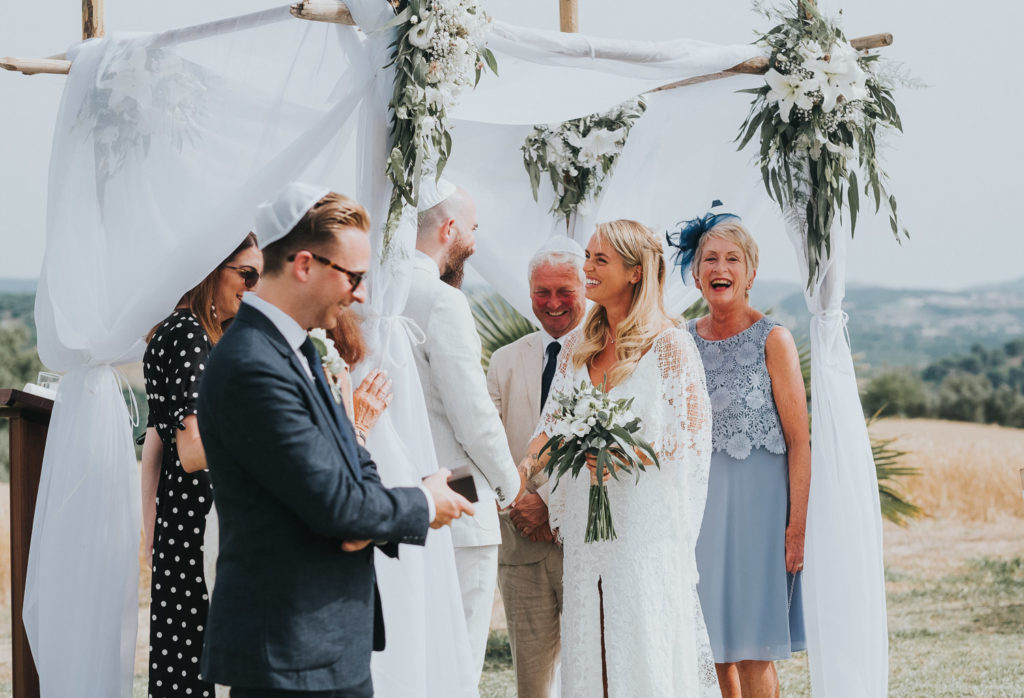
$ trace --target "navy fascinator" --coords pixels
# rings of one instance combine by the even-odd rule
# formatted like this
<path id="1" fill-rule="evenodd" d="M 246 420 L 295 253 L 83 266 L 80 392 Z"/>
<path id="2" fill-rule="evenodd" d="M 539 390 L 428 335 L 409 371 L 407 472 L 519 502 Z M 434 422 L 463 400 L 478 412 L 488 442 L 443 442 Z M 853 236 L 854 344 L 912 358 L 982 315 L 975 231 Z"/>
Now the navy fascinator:
<path id="1" fill-rule="evenodd" d="M 692 264 L 696 250 L 701 238 L 709 231 L 721 222 L 730 219 L 740 220 L 739 216 L 729 213 L 716 213 L 708 211 L 705 216 L 677 223 L 679 229 L 675 232 L 666 233 L 666 239 L 670 247 L 676 248 L 673 260 L 675 265 L 679 268 L 681 277 L 685 284 L 686 275 Z M 711 209 L 717 208 L 723 205 L 721 201 L 716 199 L 712 202 Z"/>

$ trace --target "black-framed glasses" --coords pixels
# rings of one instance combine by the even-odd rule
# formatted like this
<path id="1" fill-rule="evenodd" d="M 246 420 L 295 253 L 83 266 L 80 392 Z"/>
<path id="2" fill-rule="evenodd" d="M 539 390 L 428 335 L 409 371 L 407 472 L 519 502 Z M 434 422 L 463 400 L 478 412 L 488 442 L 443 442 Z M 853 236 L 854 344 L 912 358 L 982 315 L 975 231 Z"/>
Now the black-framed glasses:
<path id="1" fill-rule="evenodd" d="M 354 272 L 344 268 L 334 262 L 328 258 L 309 251 L 310 255 L 317 261 L 345 274 L 349 281 L 353 292 L 359 287 L 368 272 Z M 293 253 L 287 257 L 287 262 L 293 262 L 298 253 Z"/>
<path id="2" fill-rule="evenodd" d="M 260 273 L 254 268 L 246 266 L 235 266 L 224 264 L 223 268 L 234 270 L 241 276 L 244 282 L 246 289 L 251 290 L 255 288 L 261 277 Z"/>

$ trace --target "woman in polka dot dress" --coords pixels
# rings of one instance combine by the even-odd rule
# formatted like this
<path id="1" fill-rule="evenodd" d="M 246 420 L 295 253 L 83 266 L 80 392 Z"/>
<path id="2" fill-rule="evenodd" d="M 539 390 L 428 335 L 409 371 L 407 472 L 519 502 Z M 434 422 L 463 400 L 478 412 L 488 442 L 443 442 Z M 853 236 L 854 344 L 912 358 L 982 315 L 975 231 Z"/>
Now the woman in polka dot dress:
<path id="1" fill-rule="evenodd" d="M 144 361 L 149 414 L 143 452 L 142 477 L 144 515 L 148 553 L 152 566 L 150 632 L 149 697 L 214 696 L 214 686 L 200 679 L 199 664 L 209 603 L 203 563 L 203 542 L 207 516 L 212 503 L 212 489 L 197 425 L 196 410 L 200 378 L 212 346 L 222 335 L 225 323 L 237 313 L 244 292 L 256 287 L 262 267 L 262 257 L 251 233 L 228 259 L 183 297 L 173 312 L 150 335 Z"/>

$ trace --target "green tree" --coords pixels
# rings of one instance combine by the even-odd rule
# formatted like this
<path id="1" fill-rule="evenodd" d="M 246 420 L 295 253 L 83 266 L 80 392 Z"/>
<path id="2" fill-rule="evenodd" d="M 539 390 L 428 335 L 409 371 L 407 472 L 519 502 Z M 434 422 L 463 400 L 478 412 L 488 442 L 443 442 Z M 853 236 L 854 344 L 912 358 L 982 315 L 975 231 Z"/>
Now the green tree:
<path id="1" fill-rule="evenodd" d="M 986 418 L 986 407 L 993 393 L 992 385 L 985 376 L 957 371 L 948 374 L 943 380 L 939 388 L 937 414 L 940 418 L 968 422 L 984 422 Z"/>
<path id="2" fill-rule="evenodd" d="M 890 370 L 873 378 L 862 393 L 862 404 L 866 414 L 875 414 L 883 411 L 887 414 L 908 417 L 924 417 L 929 411 L 929 398 L 927 386 L 919 376 L 904 370 Z"/>
<path id="3" fill-rule="evenodd" d="M 38 357 L 29 329 L 20 324 L 16 324 L 10 327 L 0 329 L 0 388 L 22 388 L 24 384 L 35 380 L 38 372 L 44 368 Z M 9 477 L 9 442 L 8 425 L 6 420 L 0 420 L 0 479 L 7 481 Z"/>

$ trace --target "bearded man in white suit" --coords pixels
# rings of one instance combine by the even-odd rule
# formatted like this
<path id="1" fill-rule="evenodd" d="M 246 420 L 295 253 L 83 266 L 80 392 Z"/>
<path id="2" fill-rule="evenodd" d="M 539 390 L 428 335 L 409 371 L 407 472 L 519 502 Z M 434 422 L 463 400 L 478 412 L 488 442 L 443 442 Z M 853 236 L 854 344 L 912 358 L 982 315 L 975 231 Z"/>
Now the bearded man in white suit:
<path id="1" fill-rule="evenodd" d="M 451 470 L 469 465 L 479 498 L 475 516 L 463 516 L 452 534 L 458 576 L 477 681 L 482 670 L 495 592 L 500 534 L 497 509 L 511 506 L 523 489 L 523 480 L 510 453 L 500 418 L 489 396 L 481 362 L 481 344 L 468 301 L 460 290 L 465 262 L 475 249 L 476 206 L 466 192 L 442 179 L 434 186 L 433 177 L 425 177 L 421 188 L 416 253 L 409 297 L 404 313 L 422 329 L 426 340 L 413 348 L 422 387 L 438 463 Z"/>
<path id="2" fill-rule="evenodd" d="M 527 491 L 511 510 L 501 513 L 502 545 L 500 549 L 498 579 L 505 610 L 517 682 L 517 695 L 521 698 L 549 698 L 553 689 L 560 648 L 560 617 L 562 601 L 562 550 L 551 534 L 546 503 L 548 488 L 545 475 L 527 482 Z M 584 277 L 583 272 L 584 250 L 568 237 L 556 237 L 543 246 L 530 260 L 528 272 L 532 309 L 542 328 L 494 352 L 487 373 L 488 389 L 503 421 L 513 457 L 519 462 L 526 456 L 527 447 L 535 431 L 557 363 L 562 340 L 581 323 L 585 312 Z"/>

